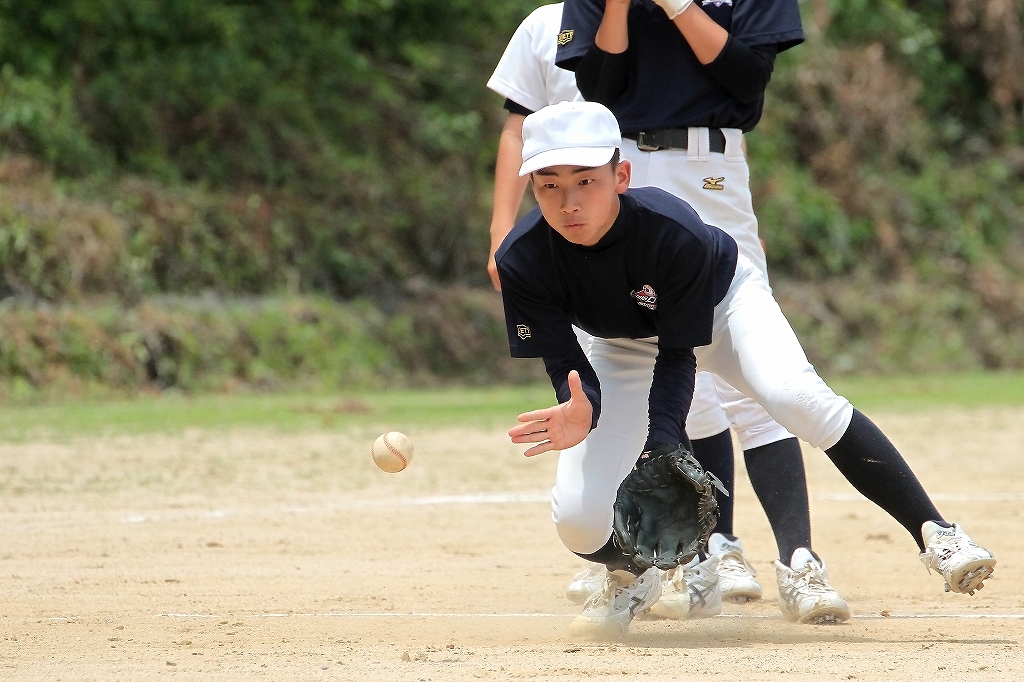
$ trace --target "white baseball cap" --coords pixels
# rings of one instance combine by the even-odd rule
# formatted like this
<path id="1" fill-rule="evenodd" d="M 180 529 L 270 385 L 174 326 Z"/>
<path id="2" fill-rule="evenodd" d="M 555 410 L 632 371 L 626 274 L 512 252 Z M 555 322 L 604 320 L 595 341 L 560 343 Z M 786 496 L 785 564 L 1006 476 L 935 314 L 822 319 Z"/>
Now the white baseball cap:
<path id="1" fill-rule="evenodd" d="M 524 176 L 539 169 L 561 165 L 585 167 L 599 167 L 610 161 L 615 151 L 621 144 L 621 136 L 616 119 L 609 109 L 597 102 L 571 101 L 547 106 L 526 117 L 523 124 L 523 162 L 518 175 Z"/>

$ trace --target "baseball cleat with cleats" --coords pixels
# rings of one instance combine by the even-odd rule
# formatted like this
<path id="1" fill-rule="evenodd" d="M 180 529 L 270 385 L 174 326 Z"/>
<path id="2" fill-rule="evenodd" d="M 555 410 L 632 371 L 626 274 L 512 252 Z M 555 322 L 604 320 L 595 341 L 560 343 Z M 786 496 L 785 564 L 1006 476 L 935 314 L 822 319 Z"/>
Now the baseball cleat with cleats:
<path id="1" fill-rule="evenodd" d="M 566 598 L 573 603 L 582 605 L 592 596 L 601 591 L 604 587 L 607 570 L 603 564 L 591 564 L 576 574 L 566 590 Z"/>
<path id="2" fill-rule="evenodd" d="M 992 576 L 996 560 L 990 551 L 974 543 L 958 524 L 954 524 L 949 529 L 931 521 L 926 521 L 922 526 L 922 535 L 925 545 L 925 551 L 919 557 L 929 571 L 934 569 L 945 579 L 945 591 L 957 592 L 972 595 L 984 586 L 983 581 Z"/>
<path id="3" fill-rule="evenodd" d="M 722 592 L 718 570 L 720 557 L 713 555 L 701 562 L 697 556 L 690 563 L 665 572 L 662 578 L 662 596 L 647 612 L 648 617 L 676 620 L 692 619 L 716 616 L 721 613 Z"/>
<path id="4" fill-rule="evenodd" d="M 791 620 L 806 624 L 836 624 L 844 622 L 851 617 L 848 605 L 831 586 L 828 581 L 827 570 L 821 560 L 807 548 L 799 548 L 794 551 L 789 567 L 778 561 L 773 562 L 776 568 L 779 591 L 779 606 L 784 615 Z"/>
<path id="5" fill-rule="evenodd" d="M 586 603 L 583 610 L 570 624 L 570 635 L 592 639 L 617 639 L 626 635 L 631 622 L 636 615 L 646 610 L 656 602 L 661 595 L 661 572 L 656 568 L 651 568 L 638 577 L 626 571 L 607 571 L 604 585 L 601 591 L 591 596 Z"/>
<path id="6" fill-rule="evenodd" d="M 708 547 L 711 554 L 719 557 L 718 574 L 721 585 L 722 599 L 729 602 L 742 603 L 762 599 L 762 588 L 755 579 L 756 571 L 746 559 L 743 553 L 742 544 L 739 539 L 714 532 L 709 538 Z"/>

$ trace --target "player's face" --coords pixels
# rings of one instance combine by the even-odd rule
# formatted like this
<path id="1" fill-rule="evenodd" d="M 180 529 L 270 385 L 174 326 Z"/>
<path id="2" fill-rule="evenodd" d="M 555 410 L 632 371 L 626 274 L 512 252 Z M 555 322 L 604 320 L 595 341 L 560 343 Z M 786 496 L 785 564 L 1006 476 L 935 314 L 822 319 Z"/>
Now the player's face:
<path id="1" fill-rule="evenodd" d="M 547 223 L 567 240 L 573 243 L 588 246 L 596 244 L 612 226 L 619 212 L 619 195 L 628 189 L 631 169 L 628 161 L 622 160 L 613 169 L 611 163 L 595 168 L 568 166 L 553 166 L 536 171 L 532 175 L 533 190 L 542 213 Z"/>

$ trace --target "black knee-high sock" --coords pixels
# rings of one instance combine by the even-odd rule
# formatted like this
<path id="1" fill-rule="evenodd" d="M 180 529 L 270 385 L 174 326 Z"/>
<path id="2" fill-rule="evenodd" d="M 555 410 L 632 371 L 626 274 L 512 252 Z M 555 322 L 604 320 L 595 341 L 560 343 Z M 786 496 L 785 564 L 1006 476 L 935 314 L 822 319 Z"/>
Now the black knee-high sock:
<path id="1" fill-rule="evenodd" d="M 946 524 L 903 457 L 879 428 L 859 411 L 855 410 L 849 427 L 837 444 L 825 451 L 840 471 L 857 490 L 888 513 L 909 531 L 923 552 L 924 546 L 921 531 L 922 523 L 931 520 Z"/>
<path id="2" fill-rule="evenodd" d="M 725 431 L 707 438 L 692 440 L 694 456 L 704 469 L 712 473 L 719 478 L 730 495 L 728 497 L 717 492 L 717 499 L 719 506 L 719 518 L 713 532 L 729 535 L 733 535 L 733 505 L 735 470 L 734 454 L 730 432 L 727 428 Z"/>
<path id="3" fill-rule="evenodd" d="M 788 565 L 795 550 L 800 547 L 811 549 L 811 536 L 808 497 L 804 464 L 799 442 L 795 437 L 744 451 L 744 458 L 749 479 L 770 523 L 775 536 L 781 562 Z"/>

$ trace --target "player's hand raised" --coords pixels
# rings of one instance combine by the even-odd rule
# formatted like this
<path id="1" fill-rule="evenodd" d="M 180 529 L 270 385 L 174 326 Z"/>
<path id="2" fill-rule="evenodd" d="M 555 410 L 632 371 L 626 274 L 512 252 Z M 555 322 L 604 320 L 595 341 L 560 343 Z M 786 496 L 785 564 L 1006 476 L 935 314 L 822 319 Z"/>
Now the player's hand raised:
<path id="1" fill-rule="evenodd" d="M 581 380 L 577 371 L 573 370 L 568 374 L 568 384 L 570 391 L 570 400 L 553 407 L 532 411 L 519 415 L 518 420 L 521 424 L 508 431 L 509 435 L 514 443 L 539 443 L 525 451 L 524 456 L 531 457 L 552 450 L 560 450 L 571 447 L 583 441 L 589 433 L 592 425 L 593 409 L 589 399 L 583 390 Z"/>

